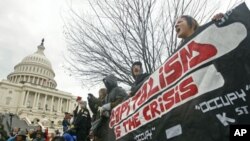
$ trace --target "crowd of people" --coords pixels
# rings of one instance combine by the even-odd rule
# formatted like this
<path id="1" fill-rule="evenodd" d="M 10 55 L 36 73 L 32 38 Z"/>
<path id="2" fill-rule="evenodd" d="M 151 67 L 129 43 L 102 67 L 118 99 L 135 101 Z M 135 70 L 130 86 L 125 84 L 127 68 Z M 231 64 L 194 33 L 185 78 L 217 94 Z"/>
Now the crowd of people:
<path id="1" fill-rule="evenodd" d="M 121 87 L 118 86 L 116 77 L 112 74 L 104 78 L 103 81 L 105 88 L 101 88 L 99 91 L 99 97 L 95 98 L 92 94 L 89 94 L 88 97 L 89 106 L 93 114 L 92 119 L 90 119 L 89 113 L 87 108 L 86 110 L 86 102 L 84 102 L 84 106 L 81 106 L 81 100 L 77 99 L 79 103 L 80 107 L 83 107 L 82 111 L 86 111 L 86 115 L 81 112 L 77 112 L 79 107 L 75 108 L 73 117 L 71 116 L 64 116 L 69 118 L 64 118 L 70 121 L 70 118 L 76 117 L 76 120 L 68 123 L 64 122 L 64 129 L 68 129 L 68 127 L 72 124 L 74 128 L 72 128 L 67 131 L 65 131 L 64 138 L 67 141 L 75 141 L 73 140 L 82 141 L 89 141 L 90 139 L 93 141 L 111 141 L 115 139 L 114 132 L 109 128 L 110 114 L 112 109 L 123 101 L 130 97 L 134 96 L 135 94 L 142 85 L 144 81 L 148 78 L 149 74 L 143 72 L 142 62 L 138 61 L 132 64 L 131 69 L 131 73 L 134 79 L 134 83 L 131 86 L 130 92 L 128 93 Z M 192 37 L 199 27 L 199 25 L 195 19 L 190 16 L 184 15 L 178 18 L 175 26 L 175 30 L 177 34 L 177 37 L 182 39 L 180 45 Z M 211 20 L 217 21 L 224 17 L 221 13 L 214 16 Z M 75 133 L 71 131 L 71 130 L 75 130 Z M 90 123 L 92 123 L 92 128 L 90 124 Z M 75 137 L 70 137 L 73 135 Z"/>
<path id="2" fill-rule="evenodd" d="M 109 75 L 102 80 L 106 88 L 101 88 L 99 91 L 99 96 L 100 97 L 96 98 L 91 94 L 88 95 L 88 103 L 91 110 L 93 114 L 91 119 L 89 110 L 87 108 L 87 101 L 82 101 L 81 97 L 77 98 L 78 105 L 72 113 L 65 113 L 64 119 L 62 123 L 63 129 L 63 136 L 58 136 L 53 138 L 52 141 L 107 141 L 111 141 L 111 139 L 115 139 L 113 130 L 108 127 L 110 114 L 112 109 L 119 104 L 128 98 L 134 96 L 136 92 L 141 86 L 146 79 L 148 78 L 149 74 L 143 72 L 142 62 L 138 61 L 132 64 L 131 68 L 131 72 L 133 77 L 135 81 L 131 86 L 130 92 L 128 93 L 121 87 L 119 87 L 117 83 L 117 79 L 113 74 Z M 177 19 L 175 27 L 176 32 L 178 37 L 182 39 L 181 43 L 185 42 L 189 38 L 199 29 L 199 25 L 195 19 L 190 16 L 184 15 Z M 27 140 L 40 141 L 44 141 L 47 133 L 43 133 L 39 128 L 36 132 L 29 131 L 17 130 L 13 131 L 13 135 L 7 141 L 22 141 Z M 217 21 L 224 17 L 221 13 L 214 16 L 212 20 Z"/>
<path id="3" fill-rule="evenodd" d="M 139 61 L 134 62 L 131 68 L 132 75 L 135 81 L 131 87 L 131 90 L 129 94 L 122 87 L 118 86 L 117 79 L 113 74 L 109 75 L 104 78 L 103 81 L 105 88 L 101 88 L 99 91 L 99 96 L 100 97 L 96 98 L 91 94 L 88 95 L 88 100 L 89 106 L 93 114 L 91 118 L 90 113 L 87 107 L 87 102 L 81 100 L 81 96 L 76 98 L 78 105 L 71 114 L 66 112 L 64 119 L 62 123 L 63 129 L 63 133 L 62 137 L 67 141 L 108 141 L 115 138 L 113 131 L 109 128 L 110 114 L 112 109 L 119 104 L 128 98 L 134 95 L 136 92 L 147 78 L 150 74 L 144 73 L 143 74 L 142 63 Z M 58 138 L 56 139 L 60 140 L 63 138 Z"/>
<path id="4" fill-rule="evenodd" d="M 41 126 L 39 126 L 35 129 L 23 129 L 16 127 L 12 128 L 10 134 L 8 135 L 6 131 L 4 129 L 2 123 L 0 126 L 0 141 L 49 141 L 48 133 L 48 129 L 47 131 L 46 129 L 44 133 Z"/>

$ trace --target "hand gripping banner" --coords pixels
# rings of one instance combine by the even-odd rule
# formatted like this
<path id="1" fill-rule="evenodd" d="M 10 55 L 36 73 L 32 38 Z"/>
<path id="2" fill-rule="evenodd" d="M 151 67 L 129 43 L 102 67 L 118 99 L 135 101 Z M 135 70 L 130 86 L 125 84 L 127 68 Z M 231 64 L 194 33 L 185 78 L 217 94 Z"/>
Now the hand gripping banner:
<path id="1" fill-rule="evenodd" d="M 229 141 L 229 125 L 234 124 L 250 124 L 250 116 L 249 112 L 250 100 L 250 22 L 250 11 L 243 2 L 242 4 L 227 12 L 224 17 L 220 22 L 211 22 L 199 28 L 197 32 L 189 40 L 184 42 L 180 48 L 170 57 L 166 60 L 164 64 L 155 71 L 142 86 L 135 95 L 122 103 L 113 109 L 110 118 L 109 127 L 113 129 L 117 141 L 161 141 L 165 140 L 178 141 L 212 141 L 216 140 L 221 141 Z"/>

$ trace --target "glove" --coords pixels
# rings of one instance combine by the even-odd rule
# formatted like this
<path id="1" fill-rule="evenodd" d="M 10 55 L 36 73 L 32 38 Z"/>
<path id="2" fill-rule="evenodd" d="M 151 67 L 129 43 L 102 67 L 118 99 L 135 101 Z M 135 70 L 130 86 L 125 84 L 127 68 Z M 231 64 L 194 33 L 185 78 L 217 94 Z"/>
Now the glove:
<path id="1" fill-rule="evenodd" d="M 108 104 L 105 104 L 101 107 L 98 108 L 98 110 L 100 113 L 101 116 L 103 112 L 103 111 L 107 111 L 111 109 L 111 103 L 106 103 Z"/>
<path id="2" fill-rule="evenodd" d="M 106 103 L 108 104 L 105 104 L 101 107 L 105 110 L 110 110 L 111 108 L 111 103 Z"/>
<path id="3" fill-rule="evenodd" d="M 103 114 L 103 116 L 109 118 L 110 116 L 108 111 L 104 111 Z"/>
<path id="4" fill-rule="evenodd" d="M 103 107 L 98 107 L 98 110 L 100 113 L 101 116 L 104 110 Z"/>

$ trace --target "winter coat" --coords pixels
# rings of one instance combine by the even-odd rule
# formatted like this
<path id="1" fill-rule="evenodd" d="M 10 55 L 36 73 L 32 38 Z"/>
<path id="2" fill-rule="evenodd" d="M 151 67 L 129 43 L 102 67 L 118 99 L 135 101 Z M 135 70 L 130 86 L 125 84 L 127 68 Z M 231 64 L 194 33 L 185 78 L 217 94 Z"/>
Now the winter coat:
<path id="1" fill-rule="evenodd" d="M 117 85 L 117 81 L 115 76 L 113 75 L 109 75 L 103 79 L 103 81 L 107 89 L 107 94 L 104 100 L 104 105 L 110 103 L 111 105 L 111 109 L 108 111 L 104 111 L 108 113 L 103 115 L 102 116 L 100 120 L 100 124 L 98 127 L 98 135 L 95 135 L 102 141 L 111 141 L 115 140 L 115 138 L 113 130 L 109 128 L 109 120 L 110 122 L 109 116 L 111 112 L 112 109 L 119 104 L 128 97 L 128 96 L 125 90 Z"/>
<path id="2" fill-rule="evenodd" d="M 139 89 L 142 85 L 147 79 L 149 75 L 150 74 L 145 73 L 143 74 L 141 74 L 136 77 L 135 76 L 135 81 L 131 86 L 131 91 L 130 96 L 134 96 Z"/>
<path id="3" fill-rule="evenodd" d="M 81 141 L 86 140 L 87 136 L 88 136 L 91 126 L 91 120 L 90 115 L 88 109 L 84 108 L 83 110 L 82 108 L 76 116 L 76 118 L 74 122 L 74 127 L 76 130 L 77 141 Z"/>

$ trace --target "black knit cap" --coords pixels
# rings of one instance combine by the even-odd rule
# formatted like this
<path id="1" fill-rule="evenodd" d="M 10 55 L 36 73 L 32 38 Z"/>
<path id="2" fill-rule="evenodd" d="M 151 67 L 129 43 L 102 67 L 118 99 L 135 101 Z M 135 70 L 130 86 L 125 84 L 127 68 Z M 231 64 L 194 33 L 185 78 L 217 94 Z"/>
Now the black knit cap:
<path id="1" fill-rule="evenodd" d="M 133 67 L 135 65 L 140 65 L 138 66 L 142 67 L 142 63 L 139 61 L 137 61 L 133 63 L 132 66 Z"/>

